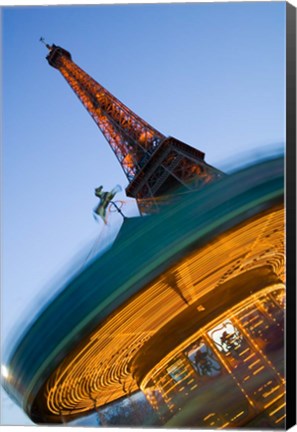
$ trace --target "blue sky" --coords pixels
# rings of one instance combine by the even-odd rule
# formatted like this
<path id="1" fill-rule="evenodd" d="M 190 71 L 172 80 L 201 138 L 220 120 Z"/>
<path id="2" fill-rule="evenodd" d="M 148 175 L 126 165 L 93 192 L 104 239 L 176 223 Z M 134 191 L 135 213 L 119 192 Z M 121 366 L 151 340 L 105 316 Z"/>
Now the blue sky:
<path id="1" fill-rule="evenodd" d="M 2 339 L 5 346 L 11 346 L 11 338 L 54 288 L 54 279 L 76 255 L 83 256 L 104 227 L 93 220 L 92 210 L 97 203 L 93 189 L 102 183 L 108 189 L 118 184 L 125 188 L 127 181 L 113 153 L 93 121 L 59 72 L 49 66 L 45 58 L 47 49 L 38 41 L 40 36 L 70 51 L 75 62 L 139 115 L 165 135 L 171 135 L 205 152 L 207 163 L 223 169 L 228 160 L 241 161 L 245 154 L 261 155 L 285 140 L 285 3 L 259 3 L 134 5 L 34 7 L 7 7 L 2 10 L 3 101 L 2 106 L 3 131 L 2 139 Z M 1 421 L 5 424 L 31 424 L 4 394 Z M 134 210 L 131 202 L 127 207 L 127 213 Z"/>

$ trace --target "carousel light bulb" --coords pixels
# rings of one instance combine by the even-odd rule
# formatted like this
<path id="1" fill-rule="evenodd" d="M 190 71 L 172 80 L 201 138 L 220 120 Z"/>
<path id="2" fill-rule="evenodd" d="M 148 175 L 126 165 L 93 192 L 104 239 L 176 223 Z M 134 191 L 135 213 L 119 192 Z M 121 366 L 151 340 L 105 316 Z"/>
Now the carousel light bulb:
<path id="1" fill-rule="evenodd" d="M 3 378 L 7 379 L 9 376 L 9 372 L 7 367 L 3 364 L 1 366 L 1 374 Z"/>

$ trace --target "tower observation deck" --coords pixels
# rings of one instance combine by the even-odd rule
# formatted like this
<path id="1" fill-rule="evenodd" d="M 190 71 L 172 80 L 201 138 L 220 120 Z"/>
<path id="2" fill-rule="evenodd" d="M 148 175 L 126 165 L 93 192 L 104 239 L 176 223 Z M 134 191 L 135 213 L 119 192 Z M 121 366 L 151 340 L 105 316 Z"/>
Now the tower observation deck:
<path id="1" fill-rule="evenodd" d="M 92 116 L 112 148 L 128 179 L 127 194 L 136 198 L 142 213 L 152 213 L 159 208 L 161 197 L 175 196 L 175 187 L 192 192 L 179 195 L 173 208 L 165 205 L 161 211 L 144 218 L 126 218 L 114 245 L 102 255 L 96 257 L 63 288 L 39 314 L 12 348 L 6 364 L 7 373 L 3 385 L 10 395 L 36 423 L 64 423 L 98 411 L 141 390 L 158 417 L 159 424 L 174 427 L 228 428 L 245 426 L 252 428 L 283 428 L 285 423 L 284 331 L 285 289 L 284 230 L 284 164 L 281 156 L 249 166 L 227 176 L 204 162 L 204 154 L 171 137 L 166 138 L 126 107 L 74 63 L 69 52 L 54 45 L 48 46 L 48 63 L 60 71 Z M 156 425 L 148 420 L 145 425 Z"/>

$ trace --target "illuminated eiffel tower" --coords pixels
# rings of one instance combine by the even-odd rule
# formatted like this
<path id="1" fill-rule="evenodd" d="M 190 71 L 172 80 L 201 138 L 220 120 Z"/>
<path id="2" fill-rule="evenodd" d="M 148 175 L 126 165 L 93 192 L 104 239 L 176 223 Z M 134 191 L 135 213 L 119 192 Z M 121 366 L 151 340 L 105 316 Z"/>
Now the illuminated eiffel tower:
<path id="1" fill-rule="evenodd" d="M 141 213 L 150 213 L 159 208 L 159 204 L 167 200 L 169 195 L 175 194 L 177 189 L 182 192 L 200 188 L 209 183 L 222 177 L 224 174 L 204 161 L 204 153 L 172 137 L 166 137 L 133 112 L 73 62 L 70 53 L 61 47 L 54 45 L 45 44 L 50 51 L 46 58 L 51 66 L 59 70 L 93 118 L 113 150 L 125 173 L 129 183 L 126 189 L 127 196 L 136 198 Z"/>

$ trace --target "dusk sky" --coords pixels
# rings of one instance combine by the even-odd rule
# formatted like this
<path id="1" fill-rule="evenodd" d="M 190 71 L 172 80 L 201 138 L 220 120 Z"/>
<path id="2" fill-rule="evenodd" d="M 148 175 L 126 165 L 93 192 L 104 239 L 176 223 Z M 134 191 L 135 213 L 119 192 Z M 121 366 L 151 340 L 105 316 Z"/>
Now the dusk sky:
<path id="1" fill-rule="evenodd" d="M 103 184 L 106 190 L 120 184 L 124 192 L 127 181 L 115 156 L 96 125 L 59 72 L 49 66 L 45 58 L 47 50 L 38 40 L 43 35 L 49 44 L 54 43 L 70 51 L 75 62 L 130 108 L 165 135 L 171 135 L 205 152 L 206 162 L 221 169 L 249 158 L 262 157 L 285 143 L 285 2 L 259 3 L 179 4 L 35 7 L 2 7 L 3 111 L 2 156 L 2 324 L 3 363 L 16 334 L 31 320 L 45 300 L 59 287 L 54 281 L 69 265 L 73 267 L 73 257 L 84 258 L 99 236 L 109 235 L 113 228 L 94 221 L 92 211 L 97 203 L 93 188 Z M 33 424 L 2 391 L 1 424 Z M 124 209 L 131 214 L 136 210 L 131 201 Z"/>

